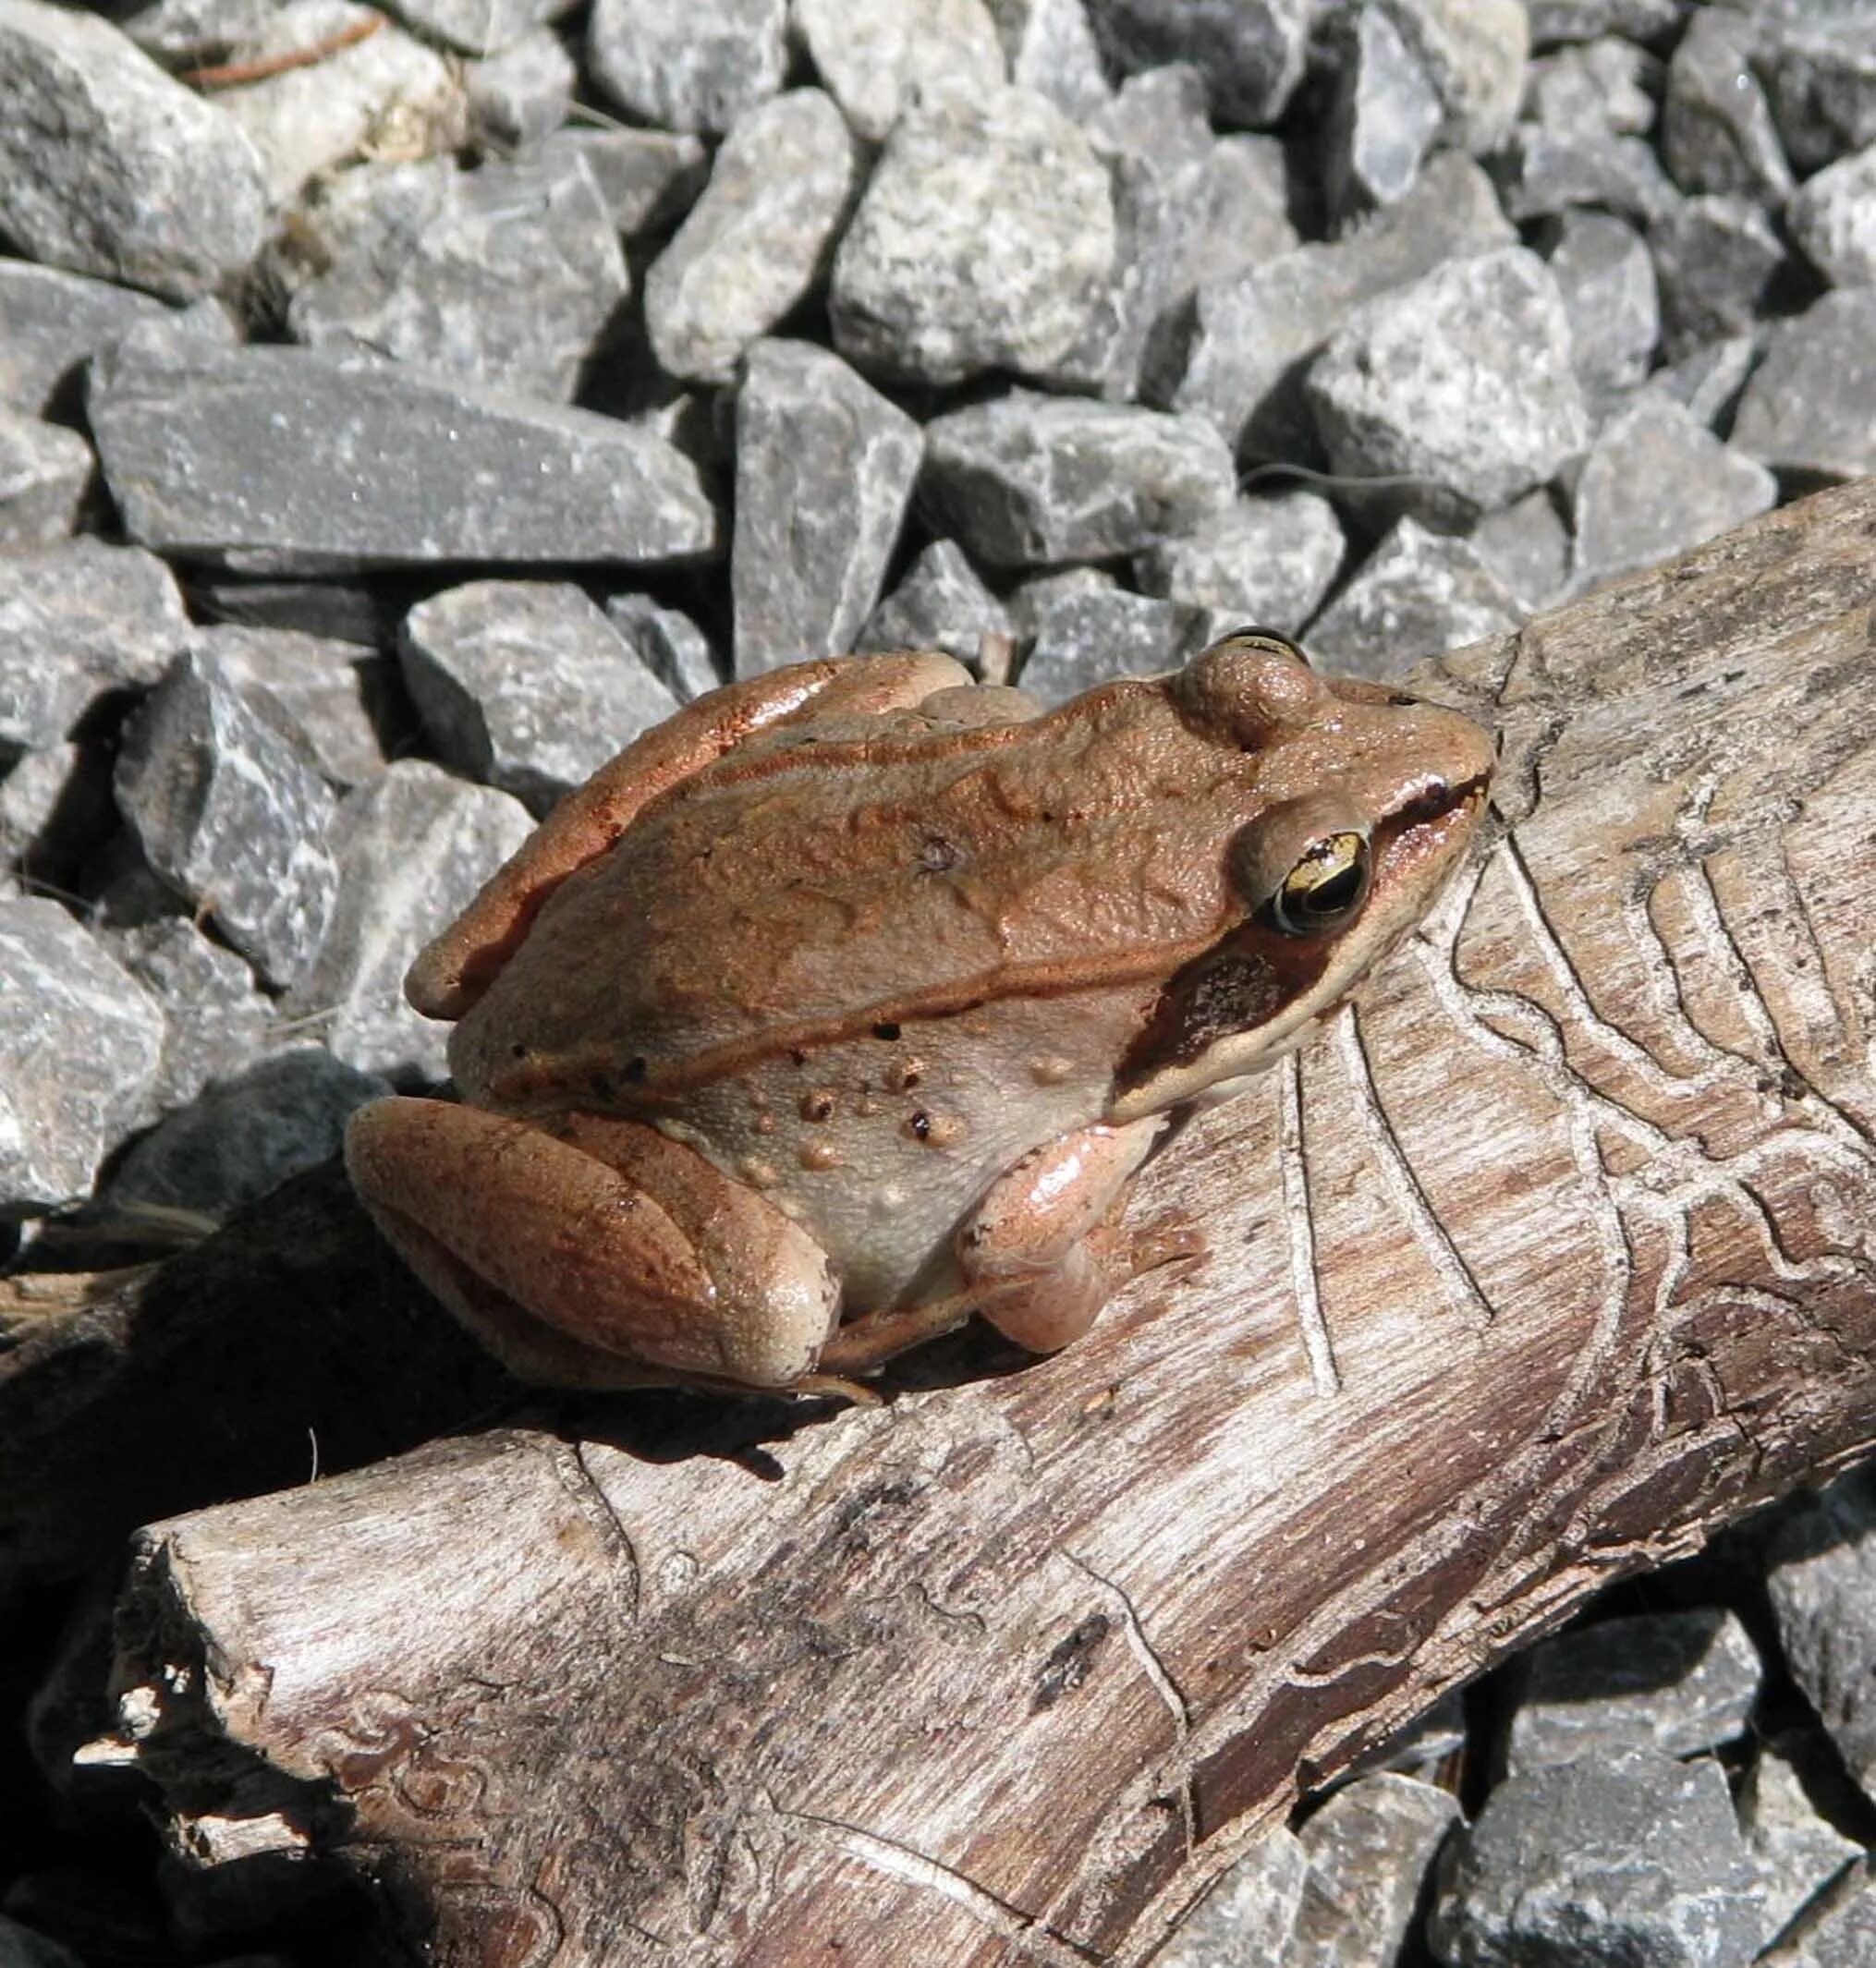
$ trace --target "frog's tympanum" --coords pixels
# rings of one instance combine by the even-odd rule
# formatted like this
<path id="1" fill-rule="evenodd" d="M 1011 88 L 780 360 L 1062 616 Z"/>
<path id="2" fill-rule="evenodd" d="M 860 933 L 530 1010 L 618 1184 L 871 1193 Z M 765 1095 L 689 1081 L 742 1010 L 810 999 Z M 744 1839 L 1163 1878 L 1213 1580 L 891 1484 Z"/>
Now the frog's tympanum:
<path id="1" fill-rule="evenodd" d="M 1046 1353 L 1080 1335 L 1144 1257 L 1120 1223 L 1129 1184 L 1175 1109 L 1228 1095 L 1298 1044 L 1419 918 L 1465 852 L 1486 796 L 1492 745 L 1469 720 L 1381 686 L 1321 677 L 1281 638 L 1244 630 L 1168 675 L 1106 684 L 1052 711 L 934 653 L 808 662 L 713 692 L 637 741 L 564 803 L 412 967 L 406 990 L 420 1012 L 457 1022 L 448 1052 L 462 1104 L 397 1097 L 361 1109 L 347 1139 L 351 1177 L 379 1223 L 422 1279 L 515 1373 L 539 1384 L 595 1388 L 674 1383 L 801 1391 L 826 1389 L 977 1313 L 1021 1346 Z"/>

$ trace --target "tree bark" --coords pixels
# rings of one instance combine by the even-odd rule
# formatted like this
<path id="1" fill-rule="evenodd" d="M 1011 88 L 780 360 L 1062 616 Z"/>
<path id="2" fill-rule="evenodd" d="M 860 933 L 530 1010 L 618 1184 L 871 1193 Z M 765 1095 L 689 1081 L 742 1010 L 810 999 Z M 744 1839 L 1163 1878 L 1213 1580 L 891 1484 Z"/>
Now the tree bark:
<path id="1" fill-rule="evenodd" d="M 1746 1509 L 1837 1466 L 1876 1439 L 1876 483 L 1824 494 L 1435 667 L 1424 684 L 1502 727 L 1498 830 L 1433 920 L 1295 1065 L 1189 1125 L 1150 1169 L 1134 1207 L 1202 1226 L 1206 1257 L 1138 1281 L 1082 1343 L 1031 1364 L 975 1337 L 907 1367 L 908 1391 L 880 1411 L 638 1399 L 580 1404 L 576 1426 L 445 1440 L 347 1476 L 180 1516 L 143 1532 L 123 1612 L 120 1675 L 178 1846 L 210 1867 L 249 1853 L 337 1852 L 386 1893 L 412 1954 L 460 1965 L 1137 1962 L 1272 1816 L 1618 1575 L 1684 1554 Z M 273 1305 L 250 1308 L 245 1342 L 264 1348 Z"/>

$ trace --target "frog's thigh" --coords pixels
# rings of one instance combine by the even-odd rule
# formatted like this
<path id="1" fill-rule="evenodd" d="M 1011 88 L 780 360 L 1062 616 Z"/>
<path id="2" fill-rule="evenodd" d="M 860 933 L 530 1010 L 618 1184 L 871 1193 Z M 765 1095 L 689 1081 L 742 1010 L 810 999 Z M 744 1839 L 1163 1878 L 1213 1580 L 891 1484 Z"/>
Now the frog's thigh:
<path id="1" fill-rule="evenodd" d="M 1015 1342 L 1037 1352 L 1055 1351 L 1087 1330 L 1112 1293 L 1131 1275 L 1132 1264 L 1116 1247 L 1117 1219 L 1132 1180 L 1167 1120 L 1157 1114 L 1120 1126 L 1097 1125 L 1069 1133 L 1024 1157 L 993 1185 L 958 1233 L 958 1256 L 967 1293 L 974 1294 L 981 1315 Z"/>
<path id="2" fill-rule="evenodd" d="M 429 1017 L 457 1020 L 476 1002 L 520 941 L 546 896 L 568 875 L 604 851 L 650 801 L 757 733 L 801 714 L 876 712 L 914 705 L 936 691 L 968 681 L 968 671 L 947 656 L 908 652 L 858 660 L 828 659 L 785 666 L 704 695 L 640 737 L 562 801 L 451 925 L 420 952 L 406 980 L 406 993 L 413 1006 Z"/>
<path id="3" fill-rule="evenodd" d="M 441 1101 L 391 1098 L 359 1110 L 347 1128 L 346 1153 L 350 1177 L 382 1229 L 428 1286 L 519 1377 L 542 1383 L 602 1387 L 689 1376 L 754 1386 L 786 1386 L 811 1370 L 837 1314 L 838 1287 L 820 1245 L 754 1192 L 726 1178 L 694 1153 L 637 1124 L 566 1118 L 546 1126 Z"/>

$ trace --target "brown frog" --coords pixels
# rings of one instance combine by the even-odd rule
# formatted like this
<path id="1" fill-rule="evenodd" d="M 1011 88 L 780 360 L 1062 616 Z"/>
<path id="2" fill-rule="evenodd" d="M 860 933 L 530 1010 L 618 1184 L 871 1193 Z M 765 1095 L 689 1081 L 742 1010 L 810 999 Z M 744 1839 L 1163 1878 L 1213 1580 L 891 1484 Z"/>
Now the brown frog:
<path id="1" fill-rule="evenodd" d="M 1422 915 L 1465 852 L 1486 797 L 1492 747 L 1474 723 L 1378 685 L 1322 678 L 1280 637 L 1243 630 L 1167 675 L 1106 684 L 1052 711 L 934 653 L 808 662 L 713 692 L 637 741 L 563 804 L 410 969 L 408 996 L 428 1016 L 457 1020 L 448 1051 L 463 1104 L 397 1097 L 361 1109 L 347 1137 L 351 1178 L 381 1226 L 423 1280 L 517 1375 L 541 1384 L 603 1388 L 665 1383 L 818 1391 L 977 1313 L 1024 1347 L 1046 1353 L 1078 1336 L 1144 1257 L 1119 1222 L 1131 1181 L 1176 1108 L 1228 1095 L 1298 1044 Z"/>

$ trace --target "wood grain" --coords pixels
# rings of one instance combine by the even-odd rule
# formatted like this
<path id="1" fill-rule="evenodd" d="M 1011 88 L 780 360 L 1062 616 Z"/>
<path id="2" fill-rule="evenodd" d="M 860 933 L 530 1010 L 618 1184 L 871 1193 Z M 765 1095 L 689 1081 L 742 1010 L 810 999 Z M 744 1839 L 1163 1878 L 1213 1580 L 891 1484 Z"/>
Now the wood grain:
<path id="1" fill-rule="evenodd" d="M 411 1956 L 462 1965 L 1137 1962 L 1271 1816 L 1616 1576 L 1682 1554 L 1751 1505 L 1836 1466 L 1876 1439 L 1876 485 L 1825 493 L 1435 668 L 1426 687 L 1498 721 L 1504 745 L 1496 827 L 1468 877 L 1367 996 L 1295 1064 L 1184 1130 L 1150 1170 L 1136 1206 L 1202 1224 L 1210 1255 L 1140 1282 L 1076 1348 L 1029 1365 L 980 1339 L 942 1350 L 888 1408 L 869 1412 L 633 1399 L 430 1445 L 334 1479 L 177 1516 L 140 1534 L 119 1663 L 179 1848 L 208 1866 L 250 1852 L 334 1851 L 383 1889 Z"/>

